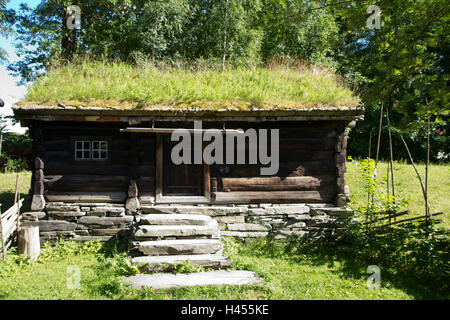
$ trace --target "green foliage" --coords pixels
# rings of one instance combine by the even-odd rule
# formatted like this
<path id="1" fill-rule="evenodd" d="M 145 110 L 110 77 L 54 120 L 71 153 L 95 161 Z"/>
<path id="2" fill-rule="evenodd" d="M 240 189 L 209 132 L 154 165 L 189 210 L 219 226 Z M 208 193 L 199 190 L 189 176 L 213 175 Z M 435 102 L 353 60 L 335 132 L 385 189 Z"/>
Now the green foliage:
<path id="1" fill-rule="evenodd" d="M 359 162 L 362 184 L 367 193 L 368 199 L 367 203 L 359 205 L 358 211 L 364 215 L 370 221 L 375 221 L 379 219 L 379 215 L 388 212 L 397 212 L 408 205 L 410 198 L 402 199 L 397 199 L 389 193 L 387 193 L 386 184 L 387 186 L 386 178 L 383 179 L 378 175 L 375 160 L 367 158 Z"/>
<path id="2" fill-rule="evenodd" d="M 25 160 L 20 158 L 18 159 L 7 159 L 6 163 L 4 164 L 4 168 L 5 172 L 9 173 L 14 172 L 20 172 L 28 169 L 28 166 Z"/>
<path id="3" fill-rule="evenodd" d="M 172 273 L 176 274 L 179 273 L 188 273 L 201 272 L 208 271 L 208 268 L 192 264 L 189 260 L 187 260 L 180 264 L 178 264 L 173 266 Z"/>
<path id="4" fill-rule="evenodd" d="M 21 134 L 14 132 L 4 132 L 2 139 L 2 151 L 11 154 L 31 155 L 32 149 L 32 142 L 30 138 L 28 133 Z"/>

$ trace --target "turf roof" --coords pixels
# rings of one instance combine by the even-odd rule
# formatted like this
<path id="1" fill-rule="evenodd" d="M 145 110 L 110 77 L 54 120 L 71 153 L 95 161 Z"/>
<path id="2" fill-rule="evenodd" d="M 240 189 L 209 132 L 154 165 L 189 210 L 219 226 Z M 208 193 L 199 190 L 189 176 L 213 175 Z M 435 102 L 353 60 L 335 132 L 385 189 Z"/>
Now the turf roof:
<path id="1" fill-rule="evenodd" d="M 70 64 L 56 70 L 50 71 L 31 86 L 25 99 L 17 104 L 17 108 L 22 109 L 44 106 L 55 109 L 64 106 L 85 110 L 90 108 L 150 112 L 161 111 L 192 112 L 241 111 L 265 111 L 354 110 L 359 108 L 359 99 L 349 90 L 340 85 L 335 74 L 326 69 L 310 68 L 301 71 L 286 68 L 266 69 L 262 68 L 250 69 L 237 69 L 222 71 L 216 70 L 158 69 L 154 67 L 135 67 L 122 63 L 83 62 L 78 64 Z"/>

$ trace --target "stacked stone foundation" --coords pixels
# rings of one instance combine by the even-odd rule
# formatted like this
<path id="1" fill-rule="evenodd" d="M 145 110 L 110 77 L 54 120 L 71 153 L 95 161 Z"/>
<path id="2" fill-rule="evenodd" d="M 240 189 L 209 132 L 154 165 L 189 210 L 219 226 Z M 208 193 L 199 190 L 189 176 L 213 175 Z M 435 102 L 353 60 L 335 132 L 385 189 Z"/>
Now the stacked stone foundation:
<path id="1" fill-rule="evenodd" d="M 79 241 L 97 240 L 104 241 L 113 240 L 128 241 L 133 227 L 139 223 L 141 215 L 158 213 L 165 214 L 193 214 L 210 216 L 218 222 L 221 236 L 227 236 L 248 239 L 271 236 L 278 240 L 291 237 L 322 238 L 334 240 L 341 230 L 346 227 L 348 220 L 353 214 L 353 210 L 337 207 L 331 204 L 258 204 L 225 206 L 213 205 L 144 205 L 132 212 L 128 211 L 124 204 L 48 202 L 42 211 L 27 212 L 22 215 L 22 225 L 28 225 L 39 226 L 41 242 L 53 242 L 61 238 Z"/>

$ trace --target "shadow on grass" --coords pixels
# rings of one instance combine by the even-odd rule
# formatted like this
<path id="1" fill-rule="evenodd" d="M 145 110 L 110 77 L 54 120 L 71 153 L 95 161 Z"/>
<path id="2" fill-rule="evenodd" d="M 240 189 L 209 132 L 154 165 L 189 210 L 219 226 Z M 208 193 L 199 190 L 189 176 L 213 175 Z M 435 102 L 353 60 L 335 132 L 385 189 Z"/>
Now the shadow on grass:
<path id="1" fill-rule="evenodd" d="M 1 210 L 2 213 L 9 209 L 10 207 L 14 205 L 14 199 L 15 195 L 13 191 L 12 193 L 10 190 L 6 191 L 0 192 L 0 196 Z M 20 197 L 25 200 L 24 201 L 20 211 L 23 213 L 24 212 L 30 211 L 31 203 L 31 197 L 27 194 L 21 194 Z"/>
<path id="2" fill-rule="evenodd" d="M 338 268 L 331 271 L 347 279 L 367 279 L 371 274 L 366 273 L 366 270 L 369 265 L 376 265 L 376 262 L 365 261 L 361 261 L 353 253 L 351 247 L 344 251 L 334 246 L 330 246 L 327 242 L 306 242 L 301 239 L 292 239 L 280 241 L 275 241 L 269 237 L 248 243 L 242 247 L 243 253 L 250 256 L 263 256 L 271 258 L 280 258 L 296 264 L 306 264 L 314 266 L 324 266 Z M 382 283 L 388 284 L 388 286 L 397 288 L 411 295 L 416 299 L 449 299 L 450 295 L 447 284 L 449 279 L 447 275 L 439 275 L 433 280 L 417 274 L 407 274 L 401 270 L 394 270 L 380 266 L 381 270 Z"/>

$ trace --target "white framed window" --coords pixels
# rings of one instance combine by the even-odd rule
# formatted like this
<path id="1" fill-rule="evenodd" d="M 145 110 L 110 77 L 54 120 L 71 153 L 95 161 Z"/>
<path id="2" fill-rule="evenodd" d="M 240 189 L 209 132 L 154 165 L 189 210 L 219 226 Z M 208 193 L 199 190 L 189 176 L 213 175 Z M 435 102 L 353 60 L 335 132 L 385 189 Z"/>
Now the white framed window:
<path id="1" fill-rule="evenodd" d="M 108 140 L 74 140 L 75 151 L 74 149 L 75 160 L 108 160 Z"/>
<path id="2" fill-rule="evenodd" d="M 107 145 L 107 141 L 105 140 L 95 140 L 97 141 L 92 141 L 92 149 L 91 156 L 93 160 L 106 160 L 108 155 Z"/>

